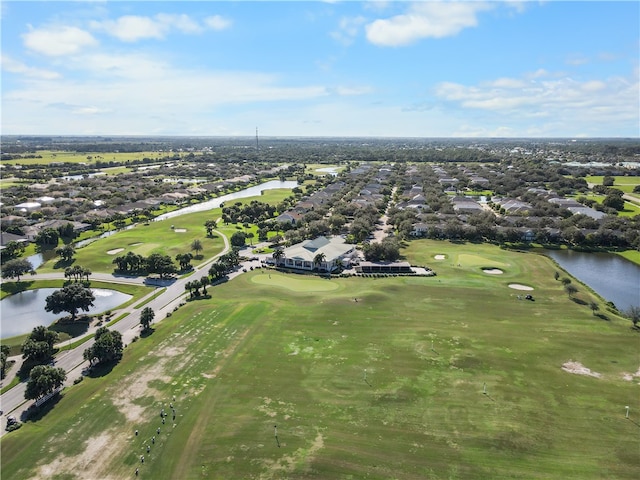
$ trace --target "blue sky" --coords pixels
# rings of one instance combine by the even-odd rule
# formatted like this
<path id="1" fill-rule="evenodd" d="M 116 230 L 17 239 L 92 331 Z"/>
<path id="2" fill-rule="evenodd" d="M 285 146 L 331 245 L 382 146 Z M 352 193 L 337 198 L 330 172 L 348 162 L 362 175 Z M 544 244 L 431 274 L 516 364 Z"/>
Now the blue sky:
<path id="1" fill-rule="evenodd" d="M 253 135 L 257 126 L 262 136 L 487 137 L 640 137 L 640 88 L 639 83 L 640 3 L 635 1 L 574 2 L 553 0 L 544 2 L 422 1 L 417 2 L 291 1 L 30 2 L 6 1 L 1 2 L 2 49 L 2 134 L 171 135 Z"/>

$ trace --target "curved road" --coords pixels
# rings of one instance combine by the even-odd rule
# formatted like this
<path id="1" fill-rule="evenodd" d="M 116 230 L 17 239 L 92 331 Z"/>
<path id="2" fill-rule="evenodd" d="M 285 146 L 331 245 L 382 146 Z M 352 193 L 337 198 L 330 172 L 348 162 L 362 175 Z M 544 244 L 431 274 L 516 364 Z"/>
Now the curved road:
<path id="1" fill-rule="evenodd" d="M 154 310 L 156 323 L 160 321 L 166 317 L 166 313 L 171 312 L 182 302 L 185 295 L 185 283 L 207 276 L 211 263 L 229 250 L 229 240 L 222 232 L 216 231 L 224 240 L 224 249 L 218 254 L 210 258 L 194 268 L 194 272 L 188 276 L 177 280 L 165 286 L 166 290 L 145 305 Z M 26 382 L 22 382 L 0 396 L 0 409 L 4 412 L 2 416 L 0 436 L 6 433 L 6 417 L 10 415 L 20 420 L 22 415 L 32 402 L 24 398 Z M 82 371 L 89 364 L 83 358 L 83 351 L 93 343 L 92 339 L 71 350 L 64 351 L 55 357 L 56 366 L 64 368 L 67 373 L 67 379 L 65 386 L 73 385 L 73 380 L 80 376 Z M 140 309 L 135 309 L 133 304 L 127 308 L 114 312 L 115 316 L 127 315 L 110 328 L 121 332 L 125 346 L 129 344 L 135 336 L 139 336 L 140 328 L 139 321 Z M 120 276 L 109 274 L 97 273 L 92 275 L 91 279 L 115 283 L 131 283 L 140 284 L 144 283 L 144 278 Z M 228 276 L 230 280 L 252 266 L 257 267 L 261 265 L 260 259 L 246 262 Z M 62 273 L 48 273 L 44 274 L 36 274 L 33 278 L 40 279 L 63 278 Z M 12 369 L 14 374 L 20 367 L 22 357 L 12 357 L 16 362 Z M 134 304 L 137 304 L 155 295 L 158 290 L 154 290 Z M 250 250 L 256 246 L 249 246 L 240 255 L 253 256 Z M 57 345 L 60 348 L 79 339 L 75 338 Z M 86 335 L 93 333 L 97 327 L 90 328 Z M 261 255 L 262 259 L 267 256 Z"/>

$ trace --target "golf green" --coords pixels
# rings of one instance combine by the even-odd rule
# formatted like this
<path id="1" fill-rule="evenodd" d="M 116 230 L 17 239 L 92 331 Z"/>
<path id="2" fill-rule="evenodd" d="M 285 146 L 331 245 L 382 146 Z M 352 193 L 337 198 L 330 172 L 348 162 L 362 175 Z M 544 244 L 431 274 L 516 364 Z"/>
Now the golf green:
<path id="1" fill-rule="evenodd" d="M 319 279 L 316 277 L 312 277 L 295 274 L 284 274 L 277 272 L 262 272 L 251 277 L 251 281 L 256 284 L 267 285 L 273 287 L 282 288 L 296 292 L 325 292 L 339 289 L 339 283 L 328 279 Z"/>

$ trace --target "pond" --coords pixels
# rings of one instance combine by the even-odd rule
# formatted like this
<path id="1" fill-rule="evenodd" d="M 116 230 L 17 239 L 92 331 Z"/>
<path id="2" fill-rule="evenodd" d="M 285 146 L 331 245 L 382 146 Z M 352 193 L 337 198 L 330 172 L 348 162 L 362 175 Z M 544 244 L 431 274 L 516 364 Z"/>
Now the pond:
<path id="1" fill-rule="evenodd" d="M 6 338 L 31 332 L 34 327 L 41 325 L 49 326 L 56 320 L 69 314 L 64 312 L 57 314 L 45 311 L 46 298 L 58 289 L 54 288 L 43 288 L 39 289 L 29 290 L 8 296 L 0 301 L 0 307 L 2 314 L 0 318 L 0 338 Z M 92 289 L 95 297 L 94 306 L 86 313 L 93 314 L 98 314 L 115 308 L 131 299 L 131 295 L 108 289 Z"/>
<path id="2" fill-rule="evenodd" d="M 563 268 L 572 275 L 591 288 L 606 300 L 613 302 L 621 312 L 632 306 L 640 306 L 640 266 L 637 265 L 618 255 L 607 253 L 589 253 L 570 250 L 545 250 L 545 254 L 552 258 Z"/>

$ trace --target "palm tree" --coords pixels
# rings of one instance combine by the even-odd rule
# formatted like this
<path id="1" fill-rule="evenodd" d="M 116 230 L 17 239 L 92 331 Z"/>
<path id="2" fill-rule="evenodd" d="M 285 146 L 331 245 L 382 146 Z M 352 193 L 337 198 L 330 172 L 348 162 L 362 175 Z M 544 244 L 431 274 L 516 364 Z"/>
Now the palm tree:
<path id="1" fill-rule="evenodd" d="M 318 270 L 320 266 L 326 259 L 326 255 L 323 253 L 319 253 L 315 255 L 313 262 L 317 269 L 318 267 Z"/>
<path id="2" fill-rule="evenodd" d="M 203 276 L 200 280 L 200 284 L 202 287 L 203 291 L 203 295 L 205 295 L 206 297 L 207 293 L 206 286 L 210 284 L 210 280 L 208 276 Z"/>
<path id="3" fill-rule="evenodd" d="M 154 311 L 149 307 L 147 307 L 142 310 L 140 317 L 140 323 L 145 331 L 149 329 L 150 325 L 153 320 L 155 316 L 155 315 Z"/>
<path id="4" fill-rule="evenodd" d="M 193 284 L 193 282 L 189 281 L 190 282 L 186 282 L 184 286 L 187 291 L 189 292 L 190 296 L 190 298 L 193 298 L 193 293 L 192 291 L 194 287 Z"/>
<path id="5" fill-rule="evenodd" d="M 196 254 L 197 256 L 203 249 L 202 242 L 198 239 L 194 239 L 191 244 L 191 250 L 193 250 Z"/>
<path id="6" fill-rule="evenodd" d="M 277 265 L 279 264 L 281 259 L 283 259 L 285 255 L 283 249 L 279 248 L 276 248 L 272 254 L 272 257 Z"/>
<path id="7" fill-rule="evenodd" d="M 81 267 L 82 269 L 82 276 L 86 277 L 86 281 L 88 282 L 89 281 L 89 277 L 92 273 L 92 271 L 88 268 Z"/>

